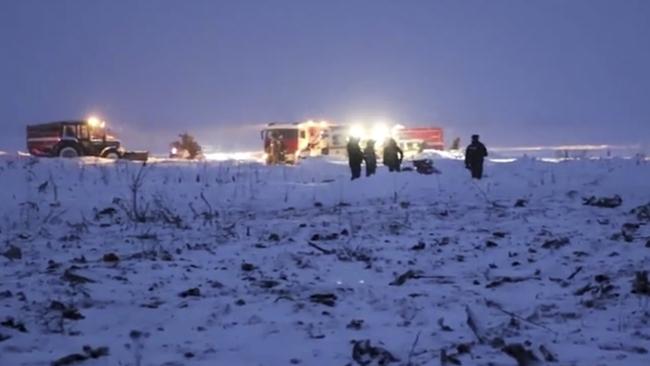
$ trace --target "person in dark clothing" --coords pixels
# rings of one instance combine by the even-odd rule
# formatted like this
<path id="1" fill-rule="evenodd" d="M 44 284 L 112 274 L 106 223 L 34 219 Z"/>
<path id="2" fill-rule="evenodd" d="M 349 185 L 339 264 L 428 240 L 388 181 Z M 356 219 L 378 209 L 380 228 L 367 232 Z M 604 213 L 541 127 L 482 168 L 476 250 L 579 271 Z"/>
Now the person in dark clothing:
<path id="1" fill-rule="evenodd" d="M 482 179 L 483 170 L 483 166 L 484 158 L 488 156 L 487 150 L 484 144 L 479 141 L 479 135 L 472 135 L 472 141 L 470 145 L 466 148 L 465 159 L 465 167 L 471 171 L 472 178 L 478 179 Z"/>
<path id="2" fill-rule="evenodd" d="M 394 139 L 390 138 L 386 143 L 384 147 L 383 154 L 383 161 L 384 165 L 388 166 L 390 173 L 395 171 L 399 172 L 402 160 L 404 155 L 402 150 L 399 147 Z"/>
<path id="3" fill-rule="evenodd" d="M 365 147 L 364 152 L 364 158 L 366 166 L 366 176 L 368 177 L 375 174 L 377 165 L 377 159 L 375 151 L 375 140 L 368 140 Z"/>
<path id="4" fill-rule="evenodd" d="M 350 137 L 349 141 L 347 145 L 347 151 L 349 160 L 349 164 L 351 172 L 351 180 L 355 179 L 360 178 L 361 174 L 361 166 L 363 159 L 363 154 L 359 145 L 359 138 Z"/>

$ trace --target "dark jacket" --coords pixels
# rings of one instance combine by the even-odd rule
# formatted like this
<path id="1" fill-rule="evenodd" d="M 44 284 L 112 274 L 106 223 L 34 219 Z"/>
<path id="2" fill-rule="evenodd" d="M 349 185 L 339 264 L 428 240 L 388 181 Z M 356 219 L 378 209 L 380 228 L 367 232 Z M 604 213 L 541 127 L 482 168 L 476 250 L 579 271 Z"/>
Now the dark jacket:
<path id="1" fill-rule="evenodd" d="M 403 151 L 399 147 L 393 139 L 384 147 L 383 154 L 383 163 L 388 166 L 401 164 L 403 157 Z"/>
<path id="2" fill-rule="evenodd" d="M 364 159 L 366 163 L 366 165 L 371 166 L 376 166 L 377 162 L 377 159 L 374 147 L 373 145 L 368 145 L 364 150 Z"/>
<path id="3" fill-rule="evenodd" d="M 483 164 L 484 158 L 488 156 L 487 150 L 484 144 L 479 141 L 474 141 L 466 148 L 465 159 L 465 163 L 467 167 Z"/>
<path id="4" fill-rule="evenodd" d="M 347 151 L 350 165 L 361 165 L 362 162 L 364 157 L 358 142 L 354 141 L 350 141 L 347 145 Z"/>

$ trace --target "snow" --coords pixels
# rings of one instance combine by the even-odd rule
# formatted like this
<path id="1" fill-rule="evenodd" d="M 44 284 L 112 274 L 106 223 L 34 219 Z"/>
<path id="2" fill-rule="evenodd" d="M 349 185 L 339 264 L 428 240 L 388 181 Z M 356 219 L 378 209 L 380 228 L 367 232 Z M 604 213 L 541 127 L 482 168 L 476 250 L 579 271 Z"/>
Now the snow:
<path id="1" fill-rule="evenodd" d="M 650 296 L 630 292 L 636 272 L 650 269 L 650 226 L 630 210 L 650 202 L 650 162 L 643 159 L 584 159 L 546 161 L 530 158 L 488 161 L 484 181 L 472 181 L 461 160 L 438 156 L 434 164 L 441 174 L 425 176 L 410 171 L 392 175 L 382 168 L 376 176 L 350 182 L 346 164 L 321 158 L 309 159 L 297 166 L 268 167 L 255 162 L 227 161 L 182 162 L 161 159 L 147 165 L 90 158 L 68 160 L 2 155 L 0 159 L 0 254 L 0 333 L 0 365 L 48 365 L 64 356 L 82 352 L 82 346 L 108 347 L 110 354 L 85 361 L 83 365 L 353 365 L 353 342 L 364 340 L 393 354 L 397 365 L 440 365 L 442 351 L 466 365 L 517 365 L 494 340 L 507 344 L 519 343 L 542 359 L 541 346 L 553 353 L 561 365 L 647 365 L 650 342 Z M 583 205 L 583 198 L 621 196 L 623 204 L 613 209 Z M 53 300 L 81 313 L 83 319 L 62 319 L 63 312 Z M 319 303 L 318 294 L 335 294 L 332 304 Z M 133 187 L 137 182 L 137 209 L 133 211 Z M 633 224 L 627 236 L 622 236 L 624 224 Z M 458 346 L 469 347 L 469 352 L 456 355 Z M 468 309 L 477 333 L 467 324 Z M 110 252 L 118 257 L 117 261 L 103 260 Z"/>

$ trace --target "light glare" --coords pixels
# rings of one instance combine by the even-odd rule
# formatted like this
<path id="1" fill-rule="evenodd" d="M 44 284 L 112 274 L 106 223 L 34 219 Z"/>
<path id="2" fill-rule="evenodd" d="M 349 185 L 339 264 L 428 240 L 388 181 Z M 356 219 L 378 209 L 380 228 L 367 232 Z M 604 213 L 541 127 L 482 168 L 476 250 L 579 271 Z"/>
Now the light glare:
<path id="1" fill-rule="evenodd" d="M 100 119 L 95 116 L 90 116 L 87 121 L 90 126 L 95 127 L 102 125 Z"/>

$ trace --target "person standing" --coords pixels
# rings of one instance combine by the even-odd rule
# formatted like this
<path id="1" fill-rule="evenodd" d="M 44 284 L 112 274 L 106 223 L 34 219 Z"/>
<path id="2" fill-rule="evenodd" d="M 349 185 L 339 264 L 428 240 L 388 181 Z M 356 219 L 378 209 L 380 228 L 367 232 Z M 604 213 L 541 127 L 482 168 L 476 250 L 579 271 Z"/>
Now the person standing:
<path id="1" fill-rule="evenodd" d="M 365 147 L 364 152 L 364 158 L 366 166 L 366 177 L 368 177 L 375 174 L 377 165 L 377 159 L 375 151 L 375 140 L 368 140 Z"/>
<path id="2" fill-rule="evenodd" d="M 278 163 L 285 163 L 286 161 L 286 146 L 284 142 L 284 135 L 280 134 L 277 139 L 278 160 Z"/>
<path id="3" fill-rule="evenodd" d="M 359 145 L 359 139 L 351 136 L 347 145 L 347 151 L 349 160 L 349 164 L 351 172 L 351 181 L 361 177 L 361 166 L 363 159 L 363 154 Z"/>
<path id="4" fill-rule="evenodd" d="M 483 174 L 483 166 L 484 158 L 488 156 L 487 150 L 484 144 L 479 141 L 479 135 L 471 135 L 472 142 L 467 146 L 465 154 L 465 164 L 466 168 L 470 170 L 472 178 L 477 179 L 481 179 Z"/>
<path id="5" fill-rule="evenodd" d="M 404 155 L 402 150 L 399 147 L 396 142 L 393 138 L 389 138 L 384 147 L 383 154 L 383 161 L 384 165 L 388 166 L 390 172 L 399 171 L 401 170 L 401 164 Z"/>
<path id="6" fill-rule="evenodd" d="M 279 163 L 279 149 L 277 137 L 275 133 L 271 134 L 270 139 L 266 148 L 267 158 L 267 164 L 270 165 L 274 165 Z"/>

